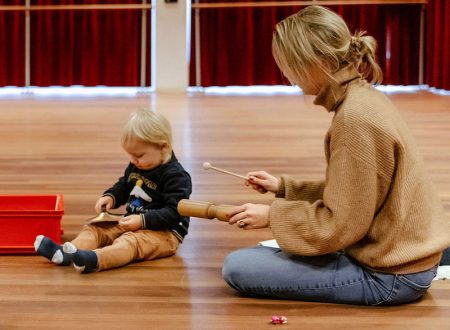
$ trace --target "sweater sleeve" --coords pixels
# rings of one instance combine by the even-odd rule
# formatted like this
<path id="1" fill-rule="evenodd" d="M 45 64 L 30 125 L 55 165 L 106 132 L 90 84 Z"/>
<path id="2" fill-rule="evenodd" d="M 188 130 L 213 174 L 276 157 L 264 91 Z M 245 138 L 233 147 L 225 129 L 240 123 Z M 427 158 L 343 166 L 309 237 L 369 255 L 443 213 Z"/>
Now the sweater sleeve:
<path id="1" fill-rule="evenodd" d="M 280 179 L 280 186 L 278 192 L 276 193 L 276 197 L 284 198 L 286 200 L 300 200 L 307 201 L 312 203 L 317 200 L 323 198 L 323 192 L 325 185 L 325 181 L 298 181 L 286 175 L 282 175 Z"/>
<path id="2" fill-rule="evenodd" d="M 270 226 L 275 238 L 283 250 L 290 253 L 309 256 L 329 253 L 343 249 L 364 237 L 370 226 L 377 208 L 386 192 L 389 186 L 385 178 L 379 176 L 374 166 L 352 154 L 345 145 L 343 145 L 331 155 L 327 170 L 327 179 L 324 185 L 323 198 L 313 202 L 302 200 L 298 201 L 277 199 L 272 203 L 269 214 Z"/>

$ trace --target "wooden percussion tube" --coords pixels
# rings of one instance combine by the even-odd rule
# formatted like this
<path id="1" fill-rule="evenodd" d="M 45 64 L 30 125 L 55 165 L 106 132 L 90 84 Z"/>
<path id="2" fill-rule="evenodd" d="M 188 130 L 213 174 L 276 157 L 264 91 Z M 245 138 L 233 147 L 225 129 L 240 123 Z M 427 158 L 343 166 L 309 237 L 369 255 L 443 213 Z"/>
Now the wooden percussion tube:
<path id="1" fill-rule="evenodd" d="M 216 218 L 221 221 L 228 221 L 228 214 L 237 206 L 221 204 L 216 205 L 210 202 L 199 201 L 195 201 L 187 199 L 182 199 L 178 204 L 177 209 L 179 214 L 183 216 L 197 217 L 199 218 L 212 219 Z"/>

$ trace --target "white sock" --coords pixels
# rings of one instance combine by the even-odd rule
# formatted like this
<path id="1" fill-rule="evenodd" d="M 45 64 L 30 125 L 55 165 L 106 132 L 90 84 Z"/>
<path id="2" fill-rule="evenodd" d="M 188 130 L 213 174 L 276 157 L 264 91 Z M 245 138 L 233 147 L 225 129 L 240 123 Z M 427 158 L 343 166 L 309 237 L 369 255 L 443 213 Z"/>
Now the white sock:
<path id="1" fill-rule="evenodd" d="M 69 242 L 67 242 L 63 244 L 63 251 L 68 254 L 73 254 L 77 252 L 77 250 L 76 246 Z M 74 263 L 72 263 L 77 272 L 81 273 L 85 270 L 85 266 L 78 266 Z"/>
<path id="2" fill-rule="evenodd" d="M 77 249 L 75 245 L 74 245 L 70 242 L 65 242 L 63 246 L 63 250 L 64 252 L 69 254 L 73 254 L 77 252 Z"/>
<path id="3" fill-rule="evenodd" d="M 34 245 L 35 251 L 37 251 L 44 237 L 43 235 L 38 235 L 35 240 Z"/>
<path id="4" fill-rule="evenodd" d="M 61 264 L 63 261 L 63 255 L 61 251 L 62 250 L 57 250 L 53 256 L 51 260 L 53 263 L 57 264 Z"/>
<path id="5" fill-rule="evenodd" d="M 81 273 L 85 270 L 85 266 L 84 265 L 82 266 L 78 266 L 74 263 L 72 263 L 77 272 Z"/>

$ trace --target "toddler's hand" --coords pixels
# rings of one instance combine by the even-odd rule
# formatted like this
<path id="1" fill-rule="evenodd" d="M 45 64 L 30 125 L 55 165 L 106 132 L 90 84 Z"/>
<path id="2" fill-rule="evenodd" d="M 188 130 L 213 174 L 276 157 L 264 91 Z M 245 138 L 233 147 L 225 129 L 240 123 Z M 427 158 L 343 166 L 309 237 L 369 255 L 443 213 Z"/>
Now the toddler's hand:
<path id="1" fill-rule="evenodd" d="M 101 196 L 97 201 L 95 205 L 95 209 L 97 213 L 102 213 L 100 212 L 106 211 L 112 208 L 113 206 L 113 198 L 110 196 Z"/>
<path id="2" fill-rule="evenodd" d="M 255 190 L 261 193 L 265 193 L 268 191 L 275 193 L 279 190 L 279 179 L 271 175 L 264 171 L 257 171 L 255 172 L 249 172 L 247 175 L 248 179 L 246 182 L 247 187 L 249 185 Z"/>
<path id="3" fill-rule="evenodd" d="M 121 219 L 119 222 L 119 226 L 128 231 L 134 231 L 138 230 L 142 228 L 141 217 L 140 215 L 131 215 Z"/>

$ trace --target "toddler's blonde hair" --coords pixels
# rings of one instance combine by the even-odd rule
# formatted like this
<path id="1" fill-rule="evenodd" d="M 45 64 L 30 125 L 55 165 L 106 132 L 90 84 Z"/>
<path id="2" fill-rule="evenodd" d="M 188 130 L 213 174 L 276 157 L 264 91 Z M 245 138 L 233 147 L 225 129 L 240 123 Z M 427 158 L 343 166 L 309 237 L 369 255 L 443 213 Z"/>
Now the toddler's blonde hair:
<path id="1" fill-rule="evenodd" d="M 352 63 L 361 74 L 364 79 L 371 78 L 371 83 L 377 84 L 382 81 L 382 72 L 375 59 L 376 41 L 372 36 L 364 36 L 364 31 L 357 32 L 352 36 L 343 19 L 332 11 L 320 6 L 309 6 L 283 20 L 276 25 L 272 40 L 272 53 L 277 64 L 283 73 L 290 73 L 291 82 L 297 84 L 296 79 L 305 81 L 307 79 L 314 81 L 310 69 L 319 69 L 330 82 L 334 82 L 333 73 Z"/>
<path id="2" fill-rule="evenodd" d="M 148 109 L 141 109 L 129 115 L 131 116 L 123 128 L 121 138 L 122 146 L 134 140 L 138 140 L 149 144 L 153 144 L 161 146 L 166 142 L 168 149 L 170 155 L 172 151 L 172 131 L 170 123 L 167 118 L 160 113 L 155 112 Z"/>

